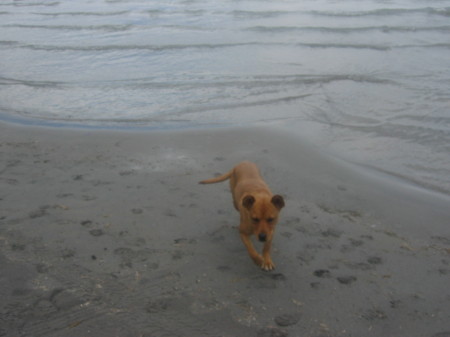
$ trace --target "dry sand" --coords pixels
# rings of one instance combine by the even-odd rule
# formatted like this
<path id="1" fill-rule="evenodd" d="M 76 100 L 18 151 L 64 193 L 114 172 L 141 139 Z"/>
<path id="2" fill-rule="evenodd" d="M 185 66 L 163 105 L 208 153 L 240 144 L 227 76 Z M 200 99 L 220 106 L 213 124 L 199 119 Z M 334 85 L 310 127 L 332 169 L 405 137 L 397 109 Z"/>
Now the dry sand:
<path id="1" fill-rule="evenodd" d="M 371 336 L 450 337 L 450 198 L 336 159 L 284 130 L 257 127 L 207 130 L 127 132 L 17 126 L 0 123 L 0 336 L 268 336 Z M 287 203 L 276 231 L 273 256 L 277 269 L 273 272 L 264 272 L 253 265 L 240 241 L 237 230 L 238 214 L 233 209 L 227 183 L 203 186 L 198 181 L 229 169 L 244 158 L 256 162 L 273 191 L 285 196 Z"/>

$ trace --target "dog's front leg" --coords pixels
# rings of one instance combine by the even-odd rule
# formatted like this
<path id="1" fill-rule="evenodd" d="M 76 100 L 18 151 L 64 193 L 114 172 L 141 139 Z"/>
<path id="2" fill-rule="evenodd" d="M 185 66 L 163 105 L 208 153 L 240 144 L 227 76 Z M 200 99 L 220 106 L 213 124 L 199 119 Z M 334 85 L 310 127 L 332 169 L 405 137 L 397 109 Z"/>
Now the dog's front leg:
<path id="1" fill-rule="evenodd" d="M 263 268 L 264 259 L 263 258 L 255 249 L 250 239 L 249 235 L 240 232 L 240 236 L 243 242 L 246 247 L 249 254 L 255 264 L 262 268 Z"/>
<path id="2" fill-rule="evenodd" d="M 269 239 L 269 240 L 265 242 L 263 249 L 263 262 L 261 266 L 261 268 L 267 271 L 272 270 L 276 267 L 275 266 L 272 260 L 270 255 L 272 239 Z"/>

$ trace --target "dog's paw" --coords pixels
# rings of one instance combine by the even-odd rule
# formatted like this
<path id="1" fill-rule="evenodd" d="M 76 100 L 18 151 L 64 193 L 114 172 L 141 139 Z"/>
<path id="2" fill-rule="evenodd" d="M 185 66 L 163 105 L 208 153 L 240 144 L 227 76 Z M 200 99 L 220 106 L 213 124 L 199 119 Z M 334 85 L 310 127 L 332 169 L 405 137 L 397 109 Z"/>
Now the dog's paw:
<path id="1" fill-rule="evenodd" d="M 258 254 L 259 255 L 252 256 L 254 263 L 262 269 L 266 271 L 270 271 L 276 268 L 270 257 L 269 258 L 265 258 L 262 256 Z"/>
<path id="2" fill-rule="evenodd" d="M 262 269 L 266 271 L 270 271 L 275 269 L 275 266 L 271 259 L 267 259 L 263 261 L 261 265 L 260 265 Z"/>

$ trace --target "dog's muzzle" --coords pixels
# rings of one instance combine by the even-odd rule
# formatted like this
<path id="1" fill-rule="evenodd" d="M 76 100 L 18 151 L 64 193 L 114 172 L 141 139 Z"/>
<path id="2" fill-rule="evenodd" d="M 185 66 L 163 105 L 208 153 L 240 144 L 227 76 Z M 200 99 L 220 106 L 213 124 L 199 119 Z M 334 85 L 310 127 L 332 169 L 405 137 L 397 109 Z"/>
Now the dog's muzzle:
<path id="1" fill-rule="evenodd" d="M 264 233 L 260 233 L 258 236 L 259 241 L 261 242 L 265 242 L 267 238 L 267 235 Z"/>

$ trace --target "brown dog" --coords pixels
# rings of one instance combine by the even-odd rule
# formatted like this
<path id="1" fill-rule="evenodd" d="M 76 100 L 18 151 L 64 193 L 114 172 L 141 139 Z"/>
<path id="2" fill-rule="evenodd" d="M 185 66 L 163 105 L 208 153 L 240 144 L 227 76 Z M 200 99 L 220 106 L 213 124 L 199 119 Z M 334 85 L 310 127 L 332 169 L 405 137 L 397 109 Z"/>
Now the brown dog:
<path id="1" fill-rule="evenodd" d="M 234 206 L 240 213 L 240 224 L 239 229 L 241 238 L 255 264 L 268 271 L 274 269 L 274 264 L 270 256 L 271 245 L 275 226 L 278 220 L 278 216 L 280 211 L 285 205 L 283 197 L 279 195 L 273 195 L 267 185 L 263 180 L 256 165 L 248 161 L 244 161 L 225 174 L 218 177 L 201 181 L 201 184 L 215 183 L 230 179 L 230 186 L 233 198 Z M 251 234 L 255 234 L 259 241 L 264 242 L 263 252 L 262 256 L 256 251 L 250 239 Z"/>

